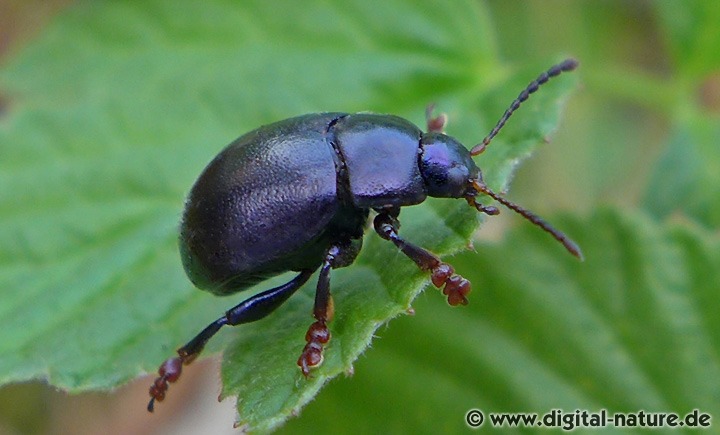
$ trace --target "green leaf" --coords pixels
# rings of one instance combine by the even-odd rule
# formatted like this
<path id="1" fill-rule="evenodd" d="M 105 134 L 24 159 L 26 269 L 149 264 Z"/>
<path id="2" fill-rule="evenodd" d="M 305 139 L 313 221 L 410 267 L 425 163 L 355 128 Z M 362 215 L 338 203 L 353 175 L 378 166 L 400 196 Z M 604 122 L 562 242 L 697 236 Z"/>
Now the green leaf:
<path id="1" fill-rule="evenodd" d="M 185 193 L 206 163 L 233 138 L 262 124 L 305 112 L 339 110 L 396 113 L 423 125 L 424 105 L 433 101 L 452 118 L 448 132 L 473 146 L 521 89 L 547 65 L 524 66 L 522 71 L 498 64 L 493 48 L 493 31 L 482 7 L 467 0 L 449 6 L 432 2 L 401 1 L 390 4 L 378 1 L 284 3 L 256 2 L 229 3 L 152 1 L 81 3 L 65 13 L 0 71 L 0 95 L 9 103 L 0 121 L 0 299 L 0 384 L 39 378 L 70 392 L 112 388 L 154 368 L 195 333 L 251 293 L 222 299 L 194 290 L 182 272 L 176 248 L 177 224 Z M 273 428 L 310 400 L 327 379 L 347 370 L 368 344 L 376 328 L 405 310 L 427 279 L 388 243 L 368 234 L 363 253 L 354 266 L 331 274 L 336 314 L 324 365 L 306 382 L 295 365 L 311 320 L 313 281 L 274 314 L 258 324 L 224 330 L 210 343 L 209 354 L 232 342 L 225 355 L 223 395 L 239 395 L 239 420 L 256 428 Z M 506 186 L 511 169 L 556 125 L 560 100 L 575 81 L 566 77 L 554 81 L 526 104 L 480 161 L 491 186 Z M 477 214 L 461 201 L 435 201 L 402 212 L 402 236 L 443 255 L 463 248 L 477 224 Z M 258 292 L 288 278 L 283 276 L 257 286 Z"/>
<path id="2" fill-rule="evenodd" d="M 709 2 L 701 0 L 670 0 L 654 4 L 657 11 L 661 29 L 664 31 L 672 58 L 682 75 L 698 77 L 717 71 L 720 64 L 720 33 L 715 31 L 715 25 L 720 19 L 720 7 L 714 2 Z"/>
<path id="3" fill-rule="evenodd" d="M 716 140 L 720 137 L 720 123 L 699 116 L 677 126 L 650 180 L 644 199 L 644 206 L 656 216 L 662 218 L 673 214 L 689 216 L 711 227 L 720 226 L 720 149 Z"/>
<path id="4" fill-rule="evenodd" d="M 500 244 L 476 243 L 477 253 L 463 253 L 448 260 L 474 284 L 468 307 L 449 308 L 435 291 L 428 291 L 413 304 L 417 315 L 400 319 L 378 332 L 371 354 L 359 361 L 353 378 L 333 382 L 303 413 L 302 418 L 288 423 L 288 432 L 371 433 L 382 427 L 384 432 L 439 433 L 466 433 L 465 412 L 475 407 L 486 412 L 485 430 L 489 428 L 487 412 L 549 412 L 555 408 L 571 414 L 577 409 L 596 412 L 604 408 L 611 412 L 674 412 L 682 415 L 695 409 L 717 416 L 720 411 L 720 302 L 716 294 L 720 280 L 720 241 L 715 233 L 684 224 L 659 224 L 643 214 L 602 210 L 585 219 L 552 219 L 556 225 L 571 234 L 583 248 L 587 261 L 579 263 L 536 228 L 521 221 Z"/>
<path id="5" fill-rule="evenodd" d="M 716 3 L 692 1 L 686 2 L 671 1 L 658 3 L 657 7 L 663 29 L 668 35 L 668 41 L 673 52 L 676 74 L 674 87 L 681 90 L 673 104 L 673 127 L 664 151 L 655 167 L 643 199 L 644 207 L 658 217 L 662 218 L 672 214 L 680 214 L 688 216 L 712 227 L 720 226 L 720 149 L 717 145 L 720 129 L 718 118 L 720 111 L 720 36 L 711 23 L 715 23 L 720 17 L 720 8 Z"/>

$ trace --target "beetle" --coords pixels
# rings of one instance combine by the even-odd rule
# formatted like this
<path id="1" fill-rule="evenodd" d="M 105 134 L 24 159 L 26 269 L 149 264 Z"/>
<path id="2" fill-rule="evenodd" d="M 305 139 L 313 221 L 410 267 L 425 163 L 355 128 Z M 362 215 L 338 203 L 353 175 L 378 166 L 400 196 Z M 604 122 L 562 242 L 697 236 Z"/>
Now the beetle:
<path id="1" fill-rule="evenodd" d="M 480 212 L 492 215 L 500 213 L 496 207 L 483 205 L 476 201 L 477 195 L 487 195 L 526 218 L 561 242 L 570 253 L 582 259 L 581 251 L 573 241 L 534 214 L 490 190 L 485 184 L 473 157 L 482 153 L 519 105 L 551 78 L 577 67 L 577 60 L 567 59 L 544 72 L 529 84 L 512 103 L 485 139 L 469 151 L 457 140 L 443 133 L 447 119 L 443 114 L 434 118 L 432 104 L 426 111 L 427 133 L 401 117 L 368 113 L 321 113 L 298 116 L 261 127 L 242 136 L 230 144 L 208 164 L 189 192 L 180 226 L 179 247 L 183 264 L 189 278 L 197 287 L 218 295 L 228 295 L 244 290 L 270 277 L 289 271 L 299 273 L 287 283 L 255 295 L 235 306 L 209 325 L 160 366 L 159 375 L 151 386 L 148 410 L 153 411 L 155 401 L 162 401 L 171 382 L 177 381 L 184 365 L 191 363 L 200 353 L 209 339 L 225 325 L 237 325 L 261 319 L 279 307 L 319 269 L 313 312 L 314 320 L 306 334 L 306 342 L 297 363 L 305 377 L 323 361 L 323 349 L 330 339 L 327 323 L 333 318 L 333 302 L 330 290 L 330 271 L 353 263 L 361 248 L 365 227 L 371 210 L 376 211 L 372 226 L 378 235 L 394 244 L 421 269 L 430 273 L 432 283 L 442 290 L 451 306 L 466 304 L 471 284 L 433 253 L 400 238 L 398 217 L 401 207 L 419 204 L 429 197 L 464 199 Z"/>

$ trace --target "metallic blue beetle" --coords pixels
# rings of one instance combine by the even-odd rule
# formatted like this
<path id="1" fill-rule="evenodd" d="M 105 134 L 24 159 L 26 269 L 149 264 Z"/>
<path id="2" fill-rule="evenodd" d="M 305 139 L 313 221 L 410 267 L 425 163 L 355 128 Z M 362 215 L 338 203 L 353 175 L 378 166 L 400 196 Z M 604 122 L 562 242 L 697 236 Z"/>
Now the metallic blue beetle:
<path id="1" fill-rule="evenodd" d="M 392 242 L 422 269 L 430 272 L 433 284 L 442 289 L 451 305 L 466 304 L 471 284 L 431 252 L 403 240 L 398 233 L 400 208 L 423 202 L 427 197 L 462 198 L 479 211 L 492 215 L 499 213 L 497 208 L 476 203 L 477 195 L 489 195 L 550 233 L 574 255 L 581 258 L 580 250 L 571 240 L 535 215 L 491 191 L 483 182 L 481 172 L 471 157 L 481 153 L 521 103 L 550 78 L 576 67 L 577 61 L 568 59 L 540 75 L 513 102 L 487 137 L 470 151 L 456 140 L 442 133 L 446 120 L 444 116 L 432 117 L 432 106 L 427 109 L 427 133 L 405 119 L 392 115 L 332 113 L 309 114 L 266 125 L 244 135 L 225 148 L 204 170 L 190 192 L 181 224 L 180 250 L 185 271 L 196 286 L 218 295 L 232 294 L 283 272 L 297 271 L 298 275 L 285 284 L 258 294 L 232 308 L 177 351 L 179 356 L 168 359 L 159 369 L 159 376 L 150 389 L 149 411 L 153 411 L 154 401 L 163 401 L 169 383 L 178 380 L 183 365 L 193 361 L 210 338 L 224 325 L 236 325 L 261 319 L 280 306 L 319 269 L 319 274 L 313 313 L 315 321 L 310 327 L 298 363 L 305 376 L 322 361 L 323 346 L 331 339 L 327 324 L 334 314 L 328 275 L 331 269 L 350 265 L 360 251 L 365 226 L 371 209 L 375 211 L 374 230 L 383 238 Z"/>

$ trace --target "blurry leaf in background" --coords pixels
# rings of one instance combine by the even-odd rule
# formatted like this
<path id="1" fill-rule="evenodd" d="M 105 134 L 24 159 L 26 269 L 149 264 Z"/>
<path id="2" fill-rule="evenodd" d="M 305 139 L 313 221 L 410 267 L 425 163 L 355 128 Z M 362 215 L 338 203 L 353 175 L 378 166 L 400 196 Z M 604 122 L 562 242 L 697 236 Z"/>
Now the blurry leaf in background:
<path id="1" fill-rule="evenodd" d="M 420 8 L 416 2 L 355 2 L 333 7 L 324 3 L 288 5 L 280 10 L 270 2 L 247 2 L 240 6 L 159 1 L 77 5 L 59 18 L 0 72 L 0 83 L 9 103 L 0 135 L 3 159 L 0 165 L 0 210 L 4 223 L 0 231 L 3 303 L 0 313 L 1 344 L 0 382 L 45 378 L 53 385 L 72 391 L 110 388 L 158 365 L 192 335 L 245 296 L 220 299 L 193 290 L 180 271 L 175 245 L 177 222 L 185 192 L 205 163 L 225 144 L 244 131 L 279 118 L 317 110 L 368 110 L 413 115 L 422 126 L 424 105 L 434 100 L 453 117 L 452 133 L 478 142 L 483 136 L 477 125 L 502 113 L 512 99 L 541 69 L 528 72 L 500 68 L 494 59 L 488 23 L 482 7 L 468 1 L 449 9 L 431 2 Z M 376 328 L 405 309 L 428 278 L 390 244 L 371 235 L 356 266 L 332 274 L 337 309 L 324 365 L 306 382 L 295 365 L 309 323 L 315 281 L 263 323 L 225 332 L 210 345 L 214 350 L 234 337 L 223 372 L 224 395 L 239 395 L 240 422 L 255 428 L 271 428 L 299 410 L 328 379 L 348 370 L 369 342 Z M 552 131 L 558 119 L 560 95 L 571 89 L 575 79 L 554 82 L 524 106 L 524 116 L 507 129 L 508 139 L 499 138 L 481 164 L 491 184 L 504 186 L 512 168 Z M 478 215 L 462 201 L 438 201 L 403 212 L 403 236 L 442 255 L 465 247 L 476 226 Z M 257 287 L 268 288 L 286 276 Z"/>
<path id="2" fill-rule="evenodd" d="M 715 3 L 701 0 L 673 0 L 657 3 L 658 22 L 666 38 L 666 45 L 668 53 L 681 79 L 695 78 L 696 82 L 711 73 L 717 72 L 720 62 L 720 33 L 713 30 L 720 17 L 720 10 Z"/>
<path id="3" fill-rule="evenodd" d="M 645 205 L 655 216 L 662 218 L 673 215 L 690 216 L 711 227 L 720 227 L 720 122 L 699 115 L 689 119 L 685 122 L 679 121 L 663 155 L 656 167 L 645 197 Z"/>
<path id="4" fill-rule="evenodd" d="M 660 22 L 668 35 L 669 48 L 676 73 L 674 86 L 678 92 L 674 106 L 673 131 L 648 186 L 644 201 L 646 208 L 659 217 L 680 213 L 690 216 L 711 227 L 720 227 L 720 32 L 715 31 L 715 25 L 720 19 L 720 9 L 713 2 L 693 1 L 659 2 L 658 7 Z"/>

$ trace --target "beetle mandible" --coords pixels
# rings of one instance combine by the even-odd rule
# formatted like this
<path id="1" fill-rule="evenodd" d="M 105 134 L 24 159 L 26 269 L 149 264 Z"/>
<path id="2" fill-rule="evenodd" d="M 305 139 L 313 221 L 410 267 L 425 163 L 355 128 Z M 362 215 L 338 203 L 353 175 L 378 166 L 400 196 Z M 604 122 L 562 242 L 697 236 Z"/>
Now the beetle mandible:
<path id="1" fill-rule="evenodd" d="M 349 266 L 360 252 L 365 225 L 371 209 L 377 212 L 372 224 L 378 235 L 394 244 L 421 269 L 430 272 L 432 284 L 442 289 L 450 305 L 467 304 L 470 283 L 434 254 L 403 239 L 398 234 L 400 208 L 423 202 L 427 197 L 462 198 L 479 211 L 492 216 L 500 212 L 496 207 L 482 205 L 475 200 L 478 195 L 487 195 L 523 216 L 561 242 L 571 254 L 582 259 L 580 248 L 566 236 L 532 213 L 498 195 L 486 186 L 472 158 L 482 152 L 522 102 L 551 78 L 577 67 L 577 60 L 567 59 L 544 72 L 520 93 L 487 136 L 469 151 L 457 140 L 442 133 L 447 120 L 444 115 L 433 117 L 431 105 L 426 111 L 427 133 L 398 116 L 363 113 L 318 113 L 291 118 L 261 127 L 238 138 L 211 161 L 194 184 L 186 202 L 180 228 L 180 251 L 184 267 L 190 279 L 197 287 L 218 295 L 227 295 L 244 290 L 270 277 L 289 271 L 299 272 L 290 282 L 251 297 L 229 310 L 177 351 L 178 356 L 166 360 L 159 369 L 159 376 L 150 388 L 149 411 L 153 411 L 155 401 L 163 401 L 169 384 L 179 378 L 182 368 L 198 356 L 209 339 L 224 325 L 237 325 L 261 319 L 279 307 L 319 269 L 313 313 L 315 320 L 308 329 L 305 346 L 297 363 L 305 377 L 322 362 L 324 346 L 331 340 L 327 325 L 333 316 L 333 303 L 330 291 L 330 269 Z"/>

